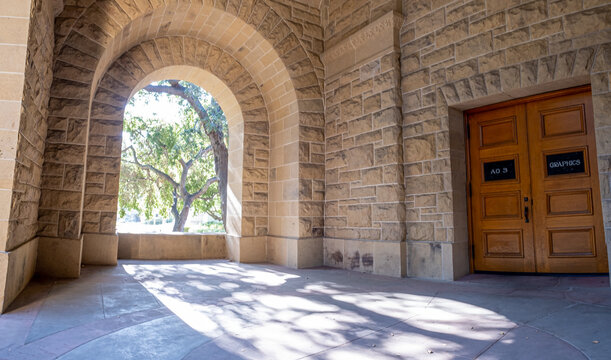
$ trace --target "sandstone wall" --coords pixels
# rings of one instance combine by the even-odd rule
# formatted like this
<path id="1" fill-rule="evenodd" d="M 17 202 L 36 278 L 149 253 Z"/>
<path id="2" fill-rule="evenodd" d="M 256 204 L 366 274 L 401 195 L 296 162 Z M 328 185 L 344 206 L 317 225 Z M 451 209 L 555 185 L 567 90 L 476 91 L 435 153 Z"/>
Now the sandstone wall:
<path id="1" fill-rule="evenodd" d="M 314 66 L 316 70 L 316 74 L 319 80 L 319 84 L 322 88 L 324 77 L 324 68 L 322 63 L 320 57 L 324 49 L 324 35 L 321 12 L 323 0 L 266 0 L 270 7 L 284 19 L 298 36 Z"/>
<path id="2" fill-rule="evenodd" d="M 324 29 L 325 49 L 329 49 L 344 39 L 360 30 L 390 11 L 401 12 L 401 0 L 352 0 L 346 1 L 324 0 L 322 11 L 322 21 Z"/>
<path id="3" fill-rule="evenodd" d="M 453 279 L 468 271 L 465 147 L 462 110 L 585 83 L 592 85 L 601 186 L 607 239 L 611 239 L 611 102 L 609 75 L 611 67 L 611 5 L 602 0 L 459 0 L 366 0 L 344 1 L 318 0 L 257 0 L 160 3 L 143 1 L 69 1 L 55 23 L 54 83 L 49 91 L 53 22 L 47 2 L 34 1 L 35 15 L 29 18 L 22 1 L 5 20 L 7 29 L 0 49 L 10 54 L 0 61 L 2 88 L 0 163 L 12 171 L 0 173 L 0 250 L 10 250 L 35 236 L 38 197 L 38 231 L 44 263 L 50 266 L 65 246 L 76 266 L 69 273 L 78 275 L 83 233 L 96 234 L 87 241 L 90 249 L 115 242 L 110 238 L 115 226 L 122 107 L 135 85 L 152 71 L 175 65 L 199 66 L 214 73 L 230 87 L 244 111 L 244 147 L 240 149 L 239 232 L 247 240 L 227 250 L 252 261 L 268 261 L 296 267 L 321 264 L 387 275 Z M 19 23 L 31 24 L 38 30 L 27 40 Z"/>
<path id="4" fill-rule="evenodd" d="M 38 209 L 43 158 L 47 128 L 46 118 L 52 74 L 51 70 L 54 40 L 53 30 L 54 18 L 54 10 L 50 2 L 41 0 L 6 2 L 0 12 L 0 88 L 0 252 L 0 311 L 4 310 L 26 285 L 34 272 L 38 242 L 36 238 Z"/>
<path id="5" fill-rule="evenodd" d="M 54 11 L 48 2 L 37 0 L 32 2 L 32 14 L 30 20 L 30 33 L 28 39 L 28 49 L 23 92 L 21 116 L 19 123 L 19 139 L 16 151 L 16 159 L 13 191 L 12 208 L 8 233 L 7 249 L 12 249 L 33 238 L 37 231 L 37 214 L 40 195 L 40 186 L 47 129 L 47 109 L 52 78 L 52 52 L 54 43 L 53 26 Z"/>
<path id="6" fill-rule="evenodd" d="M 404 248 L 406 212 L 404 206 L 402 129 L 398 37 L 398 29 L 402 21 L 401 16 L 391 11 L 326 51 L 323 57 L 327 71 L 325 87 L 326 122 L 325 131 L 326 146 L 325 167 L 325 226 L 324 259 L 326 265 L 379 274 L 401 276 L 404 272 L 402 255 Z"/>
<path id="7" fill-rule="evenodd" d="M 404 2 L 404 24 L 401 31 L 401 61 L 405 157 L 405 200 L 408 211 L 407 231 L 408 247 L 408 275 L 451 279 L 466 271 L 467 248 L 465 178 L 465 154 L 462 113 L 451 109 L 465 109 L 539 93 L 588 83 L 592 83 L 600 172 L 606 228 L 611 226 L 611 192 L 609 186 L 609 155 L 611 151 L 611 120 L 608 72 L 611 64 L 611 28 L 611 6 L 606 1 L 544 0 L 529 1 L 499 0 L 450 1 L 446 0 L 411 0 Z"/>

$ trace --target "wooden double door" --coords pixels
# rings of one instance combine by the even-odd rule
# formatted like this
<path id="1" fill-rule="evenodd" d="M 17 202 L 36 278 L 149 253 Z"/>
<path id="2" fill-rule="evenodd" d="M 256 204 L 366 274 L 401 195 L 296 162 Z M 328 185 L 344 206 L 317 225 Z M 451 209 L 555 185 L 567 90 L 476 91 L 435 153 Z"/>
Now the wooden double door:
<path id="1" fill-rule="evenodd" d="M 607 254 L 605 246 L 590 89 L 582 88 L 559 92 L 470 111 L 466 115 L 468 136 L 471 237 L 473 248 L 473 265 L 475 270 L 488 271 L 560 273 L 608 273 Z"/>

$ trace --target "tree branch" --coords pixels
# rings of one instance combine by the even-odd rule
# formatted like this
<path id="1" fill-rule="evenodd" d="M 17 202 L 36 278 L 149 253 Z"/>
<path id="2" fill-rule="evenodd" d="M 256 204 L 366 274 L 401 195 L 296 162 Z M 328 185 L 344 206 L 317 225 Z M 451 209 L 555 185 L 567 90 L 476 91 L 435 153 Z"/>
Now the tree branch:
<path id="1" fill-rule="evenodd" d="M 215 220 L 217 221 L 221 221 L 222 219 L 223 218 L 219 216 L 213 212 L 209 211 L 206 211 L 207 214 Z"/>
<path id="2" fill-rule="evenodd" d="M 187 164 L 189 167 L 196 161 L 206 156 L 213 150 L 212 146 L 208 146 L 208 147 L 200 149 L 196 155 L 195 154 L 194 158 L 188 161 Z"/>
<path id="3" fill-rule="evenodd" d="M 169 176 L 169 175 L 162 171 L 150 165 L 140 163 L 137 157 L 136 152 L 133 146 L 129 146 L 129 147 L 123 150 L 123 152 L 130 150 L 131 150 L 133 157 L 133 163 L 138 166 L 144 169 L 146 169 L 152 171 L 168 182 L 175 188 L 179 186 L 180 185 Z"/>
<path id="4" fill-rule="evenodd" d="M 195 193 L 191 195 L 189 196 L 194 200 L 198 198 L 204 194 L 213 183 L 219 181 L 219 179 L 218 177 L 214 177 L 209 179 L 208 179 L 202 188 L 201 188 Z"/>
<path id="5" fill-rule="evenodd" d="M 188 93 L 187 88 L 183 87 L 177 80 L 169 80 L 171 86 L 161 85 L 149 85 L 143 89 L 150 92 L 165 93 L 181 97 L 189 103 L 194 109 L 200 118 L 200 122 L 207 136 L 214 142 L 218 142 L 218 136 L 215 136 L 202 125 L 211 120 L 207 111 L 201 103 L 198 98 Z M 220 139 L 222 139 L 221 135 Z M 214 144 L 217 145 L 221 144 Z"/>

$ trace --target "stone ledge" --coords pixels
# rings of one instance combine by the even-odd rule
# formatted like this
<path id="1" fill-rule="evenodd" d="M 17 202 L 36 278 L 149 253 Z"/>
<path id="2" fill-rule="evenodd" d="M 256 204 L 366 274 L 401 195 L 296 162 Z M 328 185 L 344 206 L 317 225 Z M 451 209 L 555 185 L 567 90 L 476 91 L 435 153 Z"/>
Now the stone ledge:
<path id="1" fill-rule="evenodd" d="M 394 277 L 402 277 L 406 276 L 406 242 L 396 242 L 373 241 L 353 240 L 348 240 L 332 238 L 323 238 L 324 254 L 324 265 L 344 269 Z"/>
<path id="2" fill-rule="evenodd" d="M 215 259 L 225 259 L 227 255 L 225 234 L 140 234 L 118 233 L 118 259 L 125 259 L 156 260 L 192 260 Z"/>
<path id="3" fill-rule="evenodd" d="M 38 245 L 38 238 L 34 238 L 13 250 L 8 252 L 0 252 L 0 313 L 4 312 L 10 304 L 28 284 L 35 271 Z"/>
<path id="4" fill-rule="evenodd" d="M 267 245 L 266 236 L 238 236 L 226 235 L 226 242 L 228 258 L 232 261 L 247 263 L 265 263 L 267 260 Z"/>
<path id="5" fill-rule="evenodd" d="M 278 236 L 267 236 L 267 261 L 274 264 L 295 268 L 309 268 L 323 265 L 323 238 L 298 238 Z"/>
<path id="6" fill-rule="evenodd" d="M 391 49 L 399 51 L 399 30 L 403 21 L 403 17 L 399 14 L 393 11 L 389 12 L 327 50 L 320 56 L 325 68 L 327 80 L 347 69 L 365 61 Z"/>
<path id="7" fill-rule="evenodd" d="M 101 234 L 91 234 L 87 233 L 83 235 L 82 263 L 90 265 L 117 265 L 118 249 L 118 235 L 116 234 L 111 235 Z"/>
<path id="8" fill-rule="evenodd" d="M 457 242 L 453 243 L 449 242 L 423 241 L 407 241 L 407 276 L 419 278 L 445 280 L 451 281 L 456 280 L 469 273 L 469 265 L 468 242 Z"/>
<path id="9" fill-rule="evenodd" d="M 67 239 L 63 238 L 39 237 L 37 264 L 36 262 L 36 273 L 45 276 L 63 278 L 77 278 L 80 276 L 83 242 L 83 235 L 78 239 Z"/>

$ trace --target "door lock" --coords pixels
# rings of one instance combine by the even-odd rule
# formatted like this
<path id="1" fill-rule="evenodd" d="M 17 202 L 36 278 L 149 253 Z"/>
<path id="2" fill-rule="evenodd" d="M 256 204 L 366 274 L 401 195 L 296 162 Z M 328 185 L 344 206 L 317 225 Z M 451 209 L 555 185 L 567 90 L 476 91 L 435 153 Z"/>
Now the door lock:
<path id="1" fill-rule="evenodd" d="M 524 213 L 525 223 L 529 223 L 529 216 L 528 199 L 529 201 L 528 197 L 524 197 L 524 202 L 525 204 L 524 209 Z"/>

